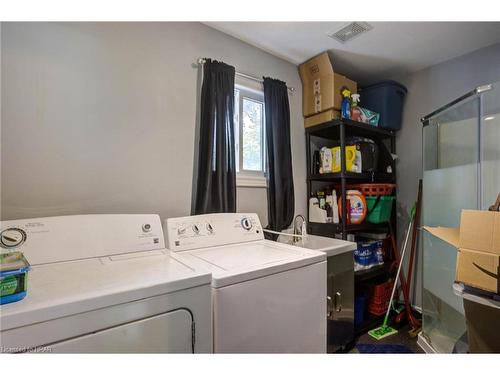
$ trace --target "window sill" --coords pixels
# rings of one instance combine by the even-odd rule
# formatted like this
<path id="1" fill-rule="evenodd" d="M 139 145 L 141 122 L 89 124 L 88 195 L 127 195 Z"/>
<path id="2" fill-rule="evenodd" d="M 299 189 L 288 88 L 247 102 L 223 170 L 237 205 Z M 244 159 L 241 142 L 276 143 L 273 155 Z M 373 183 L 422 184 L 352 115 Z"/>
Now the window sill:
<path id="1" fill-rule="evenodd" d="M 261 176 L 253 176 L 237 175 L 236 180 L 236 186 L 239 187 L 244 187 L 263 188 L 267 188 L 267 180 L 265 177 Z"/>

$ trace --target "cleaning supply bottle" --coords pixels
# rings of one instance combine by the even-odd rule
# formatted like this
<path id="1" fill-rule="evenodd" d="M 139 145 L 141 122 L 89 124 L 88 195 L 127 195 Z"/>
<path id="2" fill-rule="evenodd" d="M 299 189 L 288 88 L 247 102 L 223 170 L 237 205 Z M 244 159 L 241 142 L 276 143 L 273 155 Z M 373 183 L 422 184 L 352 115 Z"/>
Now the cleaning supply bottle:
<path id="1" fill-rule="evenodd" d="M 336 224 L 340 223 L 339 222 L 339 212 L 337 200 L 336 191 L 334 190 L 332 190 L 332 222 Z"/>
<path id="2" fill-rule="evenodd" d="M 333 198 L 332 194 L 327 194 L 326 197 L 326 201 L 325 206 L 327 213 L 327 218 L 329 223 L 331 223 L 333 219 L 333 214 L 332 210 L 333 204 Z"/>
<path id="3" fill-rule="evenodd" d="M 358 94 L 352 94 L 351 97 L 352 101 L 350 118 L 351 120 L 361 122 L 361 112 L 359 108 L 358 109 L 358 104 L 360 100 L 360 95 Z"/>
<path id="4" fill-rule="evenodd" d="M 344 119 L 350 119 L 350 101 L 351 91 L 346 88 L 344 88 L 341 93 L 343 97 L 342 103 L 341 106 L 341 117 Z"/>
<path id="5" fill-rule="evenodd" d="M 309 199 L 309 222 L 326 223 L 327 221 L 327 215 L 325 210 L 320 209 L 319 205 L 319 201 L 317 197 L 313 196 Z"/>

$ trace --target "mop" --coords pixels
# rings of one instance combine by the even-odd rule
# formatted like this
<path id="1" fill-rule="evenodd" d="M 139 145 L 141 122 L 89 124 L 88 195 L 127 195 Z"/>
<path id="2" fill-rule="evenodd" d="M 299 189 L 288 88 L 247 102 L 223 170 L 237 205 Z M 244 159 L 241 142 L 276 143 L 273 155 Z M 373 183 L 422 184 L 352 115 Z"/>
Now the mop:
<path id="1" fill-rule="evenodd" d="M 389 303 L 385 317 L 382 326 L 371 330 L 368 333 L 370 336 L 378 340 L 382 339 L 397 333 L 398 331 L 388 325 L 388 320 L 390 313 L 394 296 L 398 281 L 400 272 L 403 264 L 404 257 L 408 243 L 409 237 L 414 219 L 415 215 L 415 205 L 411 211 L 410 218 L 410 222 L 409 222 L 405 240 L 397 272 L 392 291 Z"/>

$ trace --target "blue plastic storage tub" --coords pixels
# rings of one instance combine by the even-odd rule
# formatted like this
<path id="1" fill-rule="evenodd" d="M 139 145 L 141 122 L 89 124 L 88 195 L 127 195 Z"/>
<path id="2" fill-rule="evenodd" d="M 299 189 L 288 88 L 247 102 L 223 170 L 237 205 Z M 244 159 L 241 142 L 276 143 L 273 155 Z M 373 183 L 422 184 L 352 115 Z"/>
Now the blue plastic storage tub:
<path id="1" fill-rule="evenodd" d="M 401 127 L 403 106 L 407 91 L 406 87 L 395 81 L 388 80 L 364 87 L 360 91 L 360 105 L 363 107 L 379 113 L 380 115 L 379 126 L 385 128 L 393 130 L 399 130 Z"/>

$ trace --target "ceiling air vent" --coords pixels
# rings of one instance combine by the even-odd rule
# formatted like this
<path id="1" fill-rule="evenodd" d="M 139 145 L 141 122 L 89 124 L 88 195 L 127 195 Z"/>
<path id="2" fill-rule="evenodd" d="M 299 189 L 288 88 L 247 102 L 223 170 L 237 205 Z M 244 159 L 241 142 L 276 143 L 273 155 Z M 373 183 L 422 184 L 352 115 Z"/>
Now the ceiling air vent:
<path id="1" fill-rule="evenodd" d="M 344 43 L 374 28 L 369 24 L 365 22 L 353 22 L 336 32 L 327 34 L 332 38 Z"/>

